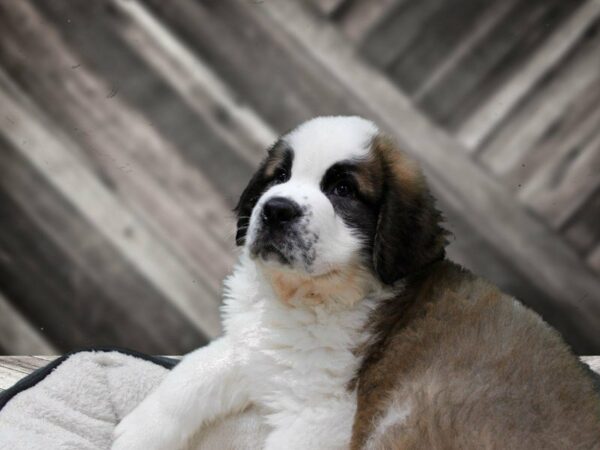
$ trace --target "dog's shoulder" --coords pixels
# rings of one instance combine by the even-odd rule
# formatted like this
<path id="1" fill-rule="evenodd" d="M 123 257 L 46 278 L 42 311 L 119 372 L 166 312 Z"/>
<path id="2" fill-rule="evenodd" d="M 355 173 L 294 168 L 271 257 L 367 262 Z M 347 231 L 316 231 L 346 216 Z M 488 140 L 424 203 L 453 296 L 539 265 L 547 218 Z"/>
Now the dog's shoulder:
<path id="1" fill-rule="evenodd" d="M 487 430 L 489 440 L 511 428 L 516 432 L 540 428 L 544 421 L 543 439 L 576 439 L 575 435 L 559 434 L 559 430 L 575 423 L 584 423 L 581 438 L 591 439 L 600 438 L 600 402 L 587 375 L 560 336 L 535 313 L 492 284 L 454 263 L 444 260 L 407 279 L 405 289 L 396 297 L 383 304 L 374 314 L 370 324 L 374 337 L 364 349 L 364 360 L 356 381 L 358 405 L 353 436 L 353 448 L 364 448 L 367 442 L 389 442 L 402 429 L 403 442 L 411 448 L 420 448 L 419 439 L 427 436 L 429 448 L 450 444 L 459 432 L 464 435 L 464 443 L 480 441 L 483 435 L 470 434 L 477 428 Z M 397 448 L 385 445 L 377 448 Z"/>

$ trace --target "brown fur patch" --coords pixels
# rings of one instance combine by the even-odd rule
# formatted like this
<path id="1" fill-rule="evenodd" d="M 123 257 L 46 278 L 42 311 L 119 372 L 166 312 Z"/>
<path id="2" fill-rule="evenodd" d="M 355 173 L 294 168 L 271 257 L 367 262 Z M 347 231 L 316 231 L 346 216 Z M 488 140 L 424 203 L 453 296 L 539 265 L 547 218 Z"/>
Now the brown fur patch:
<path id="1" fill-rule="evenodd" d="M 349 306 L 363 299 L 368 288 L 369 274 L 357 264 L 335 269 L 325 274 L 317 276 L 309 276 L 283 270 L 273 269 L 266 269 L 265 272 L 270 279 L 273 288 L 276 294 L 281 301 L 291 306 L 304 305 L 332 304 Z"/>
<path id="2" fill-rule="evenodd" d="M 421 171 L 417 163 L 406 155 L 405 153 L 400 151 L 394 141 L 385 135 L 379 134 L 373 140 L 371 147 L 371 152 L 374 160 L 378 161 L 378 164 L 384 164 L 388 166 L 392 172 L 393 178 L 406 190 L 414 194 L 426 189 L 425 181 Z"/>
<path id="3" fill-rule="evenodd" d="M 264 166 L 264 177 L 268 178 L 272 177 L 277 169 L 282 165 L 284 157 L 286 147 L 283 145 L 275 145 L 271 150 L 268 155 L 265 161 Z"/>
<path id="4" fill-rule="evenodd" d="M 363 349 L 364 362 L 357 376 L 358 408 L 355 419 L 351 448 L 393 449 L 568 448 L 600 448 L 600 400 L 583 368 L 557 333 L 532 312 L 488 283 L 449 261 L 432 264 L 427 270 L 408 278 L 406 289 L 400 296 L 383 304 L 375 313 L 370 324 L 377 338 Z M 410 411 L 404 422 L 392 426 L 380 435 L 375 434 L 377 422 L 396 405 L 410 405 Z"/>
<path id="5" fill-rule="evenodd" d="M 373 139 L 371 143 L 369 152 L 363 163 L 357 164 L 357 169 L 354 174 L 360 191 L 367 197 L 375 201 L 380 200 L 384 189 L 386 173 L 386 168 L 389 167 L 392 172 L 391 176 L 407 190 L 414 193 L 426 187 L 418 165 L 406 155 L 400 151 L 392 140 L 383 134 L 378 134 Z"/>

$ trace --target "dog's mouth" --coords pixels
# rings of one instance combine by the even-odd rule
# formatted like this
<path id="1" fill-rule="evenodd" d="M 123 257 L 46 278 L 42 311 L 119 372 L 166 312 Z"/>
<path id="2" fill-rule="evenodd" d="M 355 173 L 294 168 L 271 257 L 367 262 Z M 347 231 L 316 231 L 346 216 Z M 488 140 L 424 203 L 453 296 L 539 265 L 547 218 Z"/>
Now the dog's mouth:
<path id="1" fill-rule="evenodd" d="M 256 240 L 250 248 L 250 254 L 253 259 L 259 259 L 266 263 L 275 262 L 284 265 L 291 265 L 291 259 L 277 243 L 272 241 Z"/>

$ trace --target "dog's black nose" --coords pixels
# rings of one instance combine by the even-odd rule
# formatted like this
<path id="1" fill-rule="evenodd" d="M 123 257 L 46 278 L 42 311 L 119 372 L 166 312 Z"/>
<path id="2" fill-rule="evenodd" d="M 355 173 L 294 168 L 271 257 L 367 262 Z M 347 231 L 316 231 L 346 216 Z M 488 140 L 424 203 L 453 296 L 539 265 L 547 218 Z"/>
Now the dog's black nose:
<path id="1" fill-rule="evenodd" d="M 283 197 L 274 197 L 270 199 L 263 205 L 262 214 L 263 221 L 269 226 L 278 226 L 292 221 L 301 216 L 302 212 L 298 204 L 291 200 Z"/>

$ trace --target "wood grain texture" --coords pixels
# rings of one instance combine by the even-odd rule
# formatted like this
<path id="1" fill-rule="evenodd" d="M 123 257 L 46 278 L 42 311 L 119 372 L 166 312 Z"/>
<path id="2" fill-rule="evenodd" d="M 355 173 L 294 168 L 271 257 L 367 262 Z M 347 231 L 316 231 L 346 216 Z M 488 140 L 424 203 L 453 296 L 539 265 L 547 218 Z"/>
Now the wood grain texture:
<path id="1" fill-rule="evenodd" d="M 570 57 L 565 65 L 548 74 L 543 84 L 523 102 L 520 108 L 497 129 L 494 134 L 480 149 L 480 158 L 493 172 L 501 176 L 505 176 L 516 169 L 529 154 L 535 151 L 541 152 L 547 158 L 555 155 L 548 155 L 540 145 L 544 135 L 552 132 L 552 143 L 556 142 L 557 126 L 575 115 L 573 109 L 598 93 L 597 85 L 600 77 L 596 69 L 600 63 L 600 39 L 597 34 L 590 34 Z M 584 106 L 583 117 L 579 118 L 580 122 L 587 115 Z M 567 145 L 567 151 L 572 149 Z"/>
<path id="2" fill-rule="evenodd" d="M 585 257 L 593 253 L 596 243 L 600 242 L 600 226 L 598 226 L 598 219 L 600 216 L 600 188 L 590 196 L 590 197 L 569 220 L 565 224 L 562 229 L 562 233 L 573 246 Z M 600 267 L 595 267 L 600 273 Z"/>
<path id="3" fill-rule="evenodd" d="M 401 54 L 409 49 L 411 45 L 418 37 L 420 32 L 426 25 L 429 19 L 444 7 L 445 2 L 440 0 L 409 0 L 396 3 L 394 7 L 388 10 L 386 15 L 382 17 L 377 26 L 372 28 L 361 44 L 360 49 L 367 59 L 377 67 L 384 69 L 388 69 Z"/>
<path id="4" fill-rule="evenodd" d="M 26 319 L 8 300 L 1 292 L 0 294 L 0 348 L 10 349 L 11 352 L 18 352 L 22 353 L 33 352 L 43 354 L 49 354 L 56 353 L 56 348 Z"/>
<path id="5" fill-rule="evenodd" d="M 387 71 L 391 77 L 409 96 L 413 96 L 417 91 L 421 91 L 419 97 L 421 98 L 427 95 L 427 91 L 423 89 L 423 83 L 427 83 L 427 76 L 434 72 L 448 54 L 452 52 L 467 35 L 472 33 L 472 28 L 481 20 L 483 11 L 492 9 L 493 3 L 483 0 L 463 0 L 458 11 L 455 2 L 444 2 L 426 22 L 419 28 L 419 32 L 412 40 L 409 46 L 396 57 L 389 65 Z M 494 12 L 494 16 L 498 16 L 498 12 Z"/>
<path id="6" fill-rule="evenodd" d="M 454 130 L 482 104 L 486 102 L 516 71 L 520 70 L 531 54 L 539 48 L 551 32 L 559 26 L 580 2 L 577 0 L 565 2 L 558 0 L 535 0 L 526 2 L 516 2 L 514 6 L 470 53 L 464 57 L 460 65 L 450 72 L 430 91 L 419 99 L 419 105 L 438 123 L 449 129 Z"/>
<path id="7" fill-rule="evenodd" d="M 209 335 L 217 333 L 219 328 L 216 310 L 194 300 L 203 294 L 193 277 L 179 261 L 171 256 L 167 248 L 153 237 L 152 231 L 141 225 L 137 218 L 114 197 L 111 192 L 104 188 L 87 168 L 78 161 L 68 149 L 74 145 L 67 140 L 60 141 L 39 122 L 28 120 L 32 112 L 27 112 L 3 92 L 0 92 L 1 101 L 10 108 L 17 124 L 9 130 L 6 137 L 33 166 L 45 175 L 50 185 L 66 197 L 87 220 L 91 221 L 112 244 L 151 281 L 162 294 L 169 298 L 193 321 Z M 124 230 L 134 230 L 135 238 L 131 239 Z M 59 170 L 66 166 L 70 170 Z"/>
<path id="8" fill-rule="evenodd" d="M 372 29 L 389 14 L 393 7 L 397 4 L 408 0 L 351 0 L 341 14 L 337 14 L 336 22 L 347 36 L 354 42 L 361 42 Z"/>
<path id="9" fill-rule="evenodd" d="M 3 256 L 0 266 L 8 297 L 18 298 L 20 306 L 29 319 L 61 348 L 68 349 L 96 345 L 117 345 L 139 349 L 182 347 L 191 350 L 205 341 L 204 337 L 155 290 L 119 253 L 113 244 L 96 231 L 71 204 L 65 202 L 54 188 L 12 147 L 5 144 L 0 146 L 0 163 L 5 172 L 0 183 L 1 212 L 5 219 L 0 230 L 0 246 Z M 129 230 L 138 230 L 134 224 Z"/>
<path id="10" fill-rule="evenodd" d="M 320 12 L 326 15 L 332 15 L 336 13 L 345 3 L 353 1 L 351 0 L 310 0 L 311 3 L 317 7 Z"/>
<path id="11" fill-rule="evenodd" d="M 521 70 L 515 72 L 511 78 L 505 83 L 483 104 L 477 109 L 473 111 L 460 127 L 457 134 L 459 140 L 469 149 L 475 150 L 509 113 L 519 102 L 523 100 L 539 81 L 558 65 L 563 58 L 570 52 L 600 13 L 600 2 L 596 0 L 587 0 L 583 5 L 579 7 L 565 23 L 557 28 L 546 41 L 525 64 Z"/>
<path id="12" fill-rule="evenodd" d="M 6 390 L 20 380 L 35 370 L 46 365 L 57 357 L 18 356 L 0 356 L 0 391 Z"/>
<path id="13" fill-rule="evenodd" d="M 227 0 L 197 3 L 180 0 L 167 3 L 154 0 L 144 0 L 145 4 L 191 48 L 207 62 L 215 67 L 219 75 L 239 97 L 243 99 L 280 134 L 316 115 L 347 114 L 357 112 L 358 105 L 349 98 L 341 87 L 325 75 L 321 67 L 313 63 L 310 56 L 291 38 L 266 20 L 261 12 L 265 5 Z"/>

